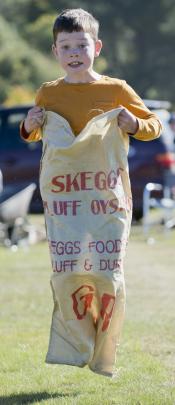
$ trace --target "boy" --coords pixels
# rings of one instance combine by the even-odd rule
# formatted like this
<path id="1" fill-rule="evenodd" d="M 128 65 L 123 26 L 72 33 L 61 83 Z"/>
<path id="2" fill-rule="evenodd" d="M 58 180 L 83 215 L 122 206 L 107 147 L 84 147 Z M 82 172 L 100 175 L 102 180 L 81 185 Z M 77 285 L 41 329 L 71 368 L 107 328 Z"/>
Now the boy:
<path id="1" fill-rule="evenodd" d="M 65 76 L 52 82 L 43 84 L 36 95 L 36 107 L 31 109 L 21 127 L 21 135 L 28 141 L 43 140 L 43 153 L 41 161 L 40 186 L 45 213 L 47 234 L 52 262 L 53 274 L 51 280 L 54 302 L 54 307 L 49 347 L 46 362 L 82 366 L 88 365 L 92 371 L 107 376 L 114 376 L 116 346 L 119 344 L 119 339 L 124 315 L 125 293 L 123 270 L 123 259 L 130 228 L 132 206 L 127 161 L 128 140 L 131 135 L 141 140 L 150 140 L 159 136 L 161 125 L 156 116 L 148 110 L 135 92 L 123 81 L 98 74 L 93 68 L 94 58 L 99 56 L 103 44 L 98 38 L 99 23 L 92 15 L 81 9 L 64 10 L 57 18 L 53 28 L 54 42 L 52 50 L 65 72 Z"/>

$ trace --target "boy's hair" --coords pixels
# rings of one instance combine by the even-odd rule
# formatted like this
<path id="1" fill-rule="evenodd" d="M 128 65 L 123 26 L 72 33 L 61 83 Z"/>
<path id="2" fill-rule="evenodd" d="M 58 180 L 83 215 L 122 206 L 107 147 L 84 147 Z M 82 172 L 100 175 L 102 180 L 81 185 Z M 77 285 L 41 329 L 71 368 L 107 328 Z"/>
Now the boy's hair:
<path id="1" fill-rule="evenodd" d="M 58 33 L 63 31 L 71 33 L 71 32 L 75 31 L 80 32 L 78 31 L 83 31 L 89 33 L 94 40 L 98 40 L 99 23 L 91 14 L 84 10 L 80 8 L 76 8 L 78 9 L 66 9 L 61 12 L 57 17 L 54 23 L 53 28 L 53 33 L 54 43 L 56 42 Z"/>

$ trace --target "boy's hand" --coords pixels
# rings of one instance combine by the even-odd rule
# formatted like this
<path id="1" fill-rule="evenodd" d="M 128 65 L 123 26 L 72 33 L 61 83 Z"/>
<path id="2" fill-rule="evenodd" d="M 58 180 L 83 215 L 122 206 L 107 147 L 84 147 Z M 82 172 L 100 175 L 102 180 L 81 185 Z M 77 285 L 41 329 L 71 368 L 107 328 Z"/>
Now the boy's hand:
<path id="1" fill-rule="evenodd" d="M 41 127 L 44 122 L 45 114 L 44 109 L 41 108 L 37 106 L 36 106 L 32 108 L 28 111 L 28 112 L 27 116 L 24 122 L 24 127 L 26 131 L 26 132 L 30 133 L 34 130 L 40 127 Z"/>
<path id="2" fill-rule="evenodd" d="M 129 134 L 135 135 L 134 134 L 137 132 L 138 128 L 138 122 L 136 117 L 129 111 L 125 108 L 123 107 L 122 111 L 119 113 L 118 118 L 118 125 L 121 130 Z M 123 106 L 118 106 L 121 107 Z"/>

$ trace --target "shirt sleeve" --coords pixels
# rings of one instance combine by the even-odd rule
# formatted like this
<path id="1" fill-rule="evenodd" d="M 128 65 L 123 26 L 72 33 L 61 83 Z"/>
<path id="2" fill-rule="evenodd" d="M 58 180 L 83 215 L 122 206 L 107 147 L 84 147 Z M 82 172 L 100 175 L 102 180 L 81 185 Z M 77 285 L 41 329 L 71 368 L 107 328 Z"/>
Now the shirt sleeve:
<path id="1" fill-rule="evenodd" d="M 156 115 L 147 108 L 142 100 L 134 90 L 124 81 L 123 82 L 122 90 L 120 96 L 119 103 L 130 111 L 136 116 L 138 123 L 138 129 L 136 133 L 132 136 L 135 138 L 143 141 L 147 141 L 155 139 L 159 137 L 161 132 L 162 126 L 160 121 Z"/>
<path id="2" fill-rule="evenodd" d="M 25 140 L 27 142 L 36 142 L 41 140 L 42 138 L 42 133 L 41 128 L 40 126 L 37 130 L 33 130 L 31 133 L 27 133 L 24 126 L 24 120 L 23 120 L 20 125 L 20 135 L 24 141 Z M 43 96 L 42 85 L 37 92 L 36 94 L 35 103 L 37 106 L 44 107 L 44 100 Z"/>

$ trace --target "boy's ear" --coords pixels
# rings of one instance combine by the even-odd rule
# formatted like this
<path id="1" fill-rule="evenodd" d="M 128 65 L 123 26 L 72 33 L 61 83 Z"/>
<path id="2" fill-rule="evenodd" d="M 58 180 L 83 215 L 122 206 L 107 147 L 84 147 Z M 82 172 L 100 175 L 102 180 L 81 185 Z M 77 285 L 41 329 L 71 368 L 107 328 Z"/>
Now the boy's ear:
<path id="1" fill-rule="evenodd" d="M 52 51 L 56 59 L 58 58 L 57 51 L 55 44 L 52 44 Z"/>
<path id="2" fill-rule="evenodd" d="M 98 57 L 100 54 L 102 47 L 102 41 L 98 39 L 95 44 L 95 57 Z"/>

